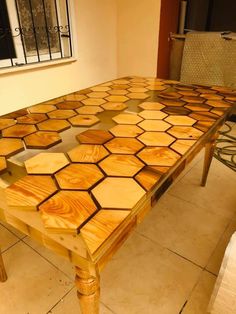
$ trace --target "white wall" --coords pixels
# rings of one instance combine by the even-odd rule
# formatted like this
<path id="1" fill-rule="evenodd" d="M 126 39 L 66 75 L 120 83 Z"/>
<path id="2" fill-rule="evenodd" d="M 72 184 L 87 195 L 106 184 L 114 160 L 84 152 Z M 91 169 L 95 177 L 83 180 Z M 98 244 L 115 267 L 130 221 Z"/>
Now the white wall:
<path id="1" fill-rule="evenodd" d="M 59 96 L 105 81 L 112 79 L 117 77 L 117 39 L 115 35 L 117 28 L 117 19 L 116 0 L 74 0 L 75 15 L 76 19 L 75 23 L 77 30 L 78 46 L 74 48 L 78 50 L 78 60 L 73 63 L 44 68 L 39 68 L 35 70 L 24 71 L 6 74 L 0 74 L 0 115 Z"/>
<path id="2" fill-rule="evenodd" d="M 118 6 L 118 76 L 134 75 L 147 76 L 156 76 L 157 64 L 158 40 L 159 31 L 160 11 L 161 0 L 117 0 Z"/>

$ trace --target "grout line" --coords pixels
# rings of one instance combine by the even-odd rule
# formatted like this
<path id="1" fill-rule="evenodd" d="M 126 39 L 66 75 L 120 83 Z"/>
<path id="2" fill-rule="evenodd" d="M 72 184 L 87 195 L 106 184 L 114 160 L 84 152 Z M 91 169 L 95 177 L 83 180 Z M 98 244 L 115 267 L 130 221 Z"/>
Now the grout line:
<path id="1" fill-rule="evenodd" d="M 2 250 L 2 254 L 6 252 L 10 249 L 12 248 L 19 243 L 22 242 L 21 239 L 18 239 L 17 241 L 6 249 L 4 250 Z"/>
<path id="2" fill-rule="evenodd" d="M 112 312 L 110 313 L 116 314 L 111 308 L 104 303 L 100 301 L 100 305 L 101 304 L 110 311 Z"/>
<path id="3" fill-rule="evenodd" d="M 186 300 L 181 309 L 179 313 L 177 314 L 181 314 L 182 313 L 184 309 L 187 304 L 188 300 Z"/>
<path id="4" fill-rule="evenodd" d="M 52 311 L 60 302 L 63 302 L 63 300 L 74 288 L 73 286 L 67 293 L 60 298 L 58 302 L 56 302 L 46 314 L 52 314 L 51 310 Z M 79 307 L 79 304 L 78 305 Z"/>
<path id="5" fill-rule="evenodd" d="M 24 236 L 24 233 L 22 238 L 20 237 L 6 226 L 1 222 L 3 221 L 0 221 L 0 225 L 6 229 L 16 237 L 21 240 L 25 238 L 26 236 L 25 234 Z M 9 226 L 11 226 L 10 223 Z"/>
<path id="6" fill-rule="evenodd" d="M 66 277 L 72 281 L 73 281 L 71 277 L 62 270 L 48 259 L 37 251 L 37 250 L 23 240 L 22 241 L 22 242 L 34 251 L 45 260 L 53 266 L 58 270 L 63 273 Z M 56 254 L 49 250 L 49 252 L 51 252 L 57 256 Z M 48 248 L 44 247 L 42 248 L 46 248 L 46 249 Z M 72 263 L 71 265 L 73 266 Z"/>

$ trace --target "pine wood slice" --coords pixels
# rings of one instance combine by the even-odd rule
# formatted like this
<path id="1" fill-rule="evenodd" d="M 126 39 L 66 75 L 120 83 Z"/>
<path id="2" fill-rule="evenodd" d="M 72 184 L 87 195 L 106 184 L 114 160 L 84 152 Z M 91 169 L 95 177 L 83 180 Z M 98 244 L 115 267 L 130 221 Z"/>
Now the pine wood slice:
<path id="1" fill-rule="evenodd" d="M 65 120 L 51 119 L 49 119 L 47 120 L 37 124 L 38 129 L 41 130 L 46 131 L 50 131 L 61 132 L 70 128 L 71 126 L 69 122 Z"/>
<path id="2" fill-rule="evenodd" d="M 143 129 L 147 131 L 164 131 L 170 128 L 171 126 L 170 124 L 164 121 L 160 120 L 145 120 L 140 123 L 139 122 L 139 126 Z"/>
<path id="3" fill-rule="evenodd" d="M 41 153 L 25 161 L 25 166 L 28 174 L 53 174 L 64 167 L 69 164 L 69 162 L 65 155 L 62 153 Z"/>
<path id="4" fill-rule="evenodd" d="M 8 127 L 12 126 L 16 124 L 16 121 L 13 119 L 0 119 L 0 130 L 2 130 Z"/>
<path id="5" fill-rule="evenodd" d="M 87 190 L 89 189 L 104 177 L 102 173 L 96 165 L 90 164 L 71 164 L 54 175 L 61 189 L 72 190 Z"/>
<path id="6" fill-rule="evenodd" d="M 92 98 L 97 98 L 101 99 L 99 98 L 104 98 L 108 96 L 109 96 L 109 94 L 105 92 L 91 92 L 87 94 L 87 97 Z"/>
<path id="7" fill-rule="evenodd" d="M 117 79 L 111 82 L 115 85 L 119 84 L 117 85 L 124 84 L 129 84 L 130 83 L 129 80 L 123 79 Z"/>
<path id="8" fill-rule="evenodd" d="M 172 166 L 177 162 L 180 157 L 181 156 L 169 148 L 163 147 L 145 147 L 139 154 L 138 152 L 138 157 L 142 160 L 148 165 L 155 166 Z"/>
<path id="9" fill-rule="evenodd" d="M 214 123 L 214 121 L 198 121 L 194 126 L 194 128 L 201 130 L 203 132 L 207 132 Z"/>
<path id="10" fill-rule="evenodd" d="M 105 130 L 98 130 L 95 129 L 91 130 L 87 130 L 77 135 L 76 137 L 79 142 L 85 144 L 103 144 L 113 138 L 112 134 L 109 132 Z"/>
<path id="11" fill-rule="evenodd" d="M 228 102 L 221 100 L 209 100 L 205 103 L 213 107 L 221 107 L 225 108 L 223 107 L 227 108 L 232 106 L 233 105 Z"/>
<path id="12" fill-rule="evenodd" d="M 132 155 L 122 155 L 112 154 L 99 163 L 100 168 L 108 175 L 111 176 L 132 177 L 145 166 L 144 165 L 139 159 Z"/>
<path id="13" fill-rule="evenodd" d="M 61 142 L 62 141 L 58 133 L 54 132 L 38 131 L 34 133 L 25 137 L 24 140 L 25 143 L 27 148 L 38 149 L 46 149 L 51 147 Z"/>
<path id="14" fill-rule="evenodd" d="M 160 110 L 164 108 L 165 106 L 162 104 L 158 102 L 144 102 L 138 105 L 138 107 L 139 107 L 146 110 Z"/>
<path id="15" fill-rule="evenodd" d="M 96 115 L 96 114 L 101 112 L 104 110 L 99 106 L 84 106 L 76 110 L 79 114 L 89 114 Z"/>
<path id="16" fill-rule="evenodd" d="M 160 86 L 158 85 L 148 85 L 147 88 L 148 89 L 152 91 L 162 91 L 166 90 L 169 86 L 165 85 Z"/>
<path id="17" fill-rule="evenodd" d="M 196 121 L 196 120 L 190 117 L 186 116 L 178 115 L 173 115 L 175 116 L 170 116 L 165 119 L 165 121 L 166 121 L 171 124 L 174 125 L 183 125 L 192 126 Z"/>
<path id="18" fill-rule="evenodd" d="M 22 138 L 32 133 L 37 131 L 34 125 L 21 124 L 17 124 L 17 125 L 12 126 L 3 130 L 2 132 L 2 136 L 4 137 L 21 138 Z"/>
<path id="19" fill-rule="evenodd" d="M 56 192 L 57 190 L 56 186 L 53 180 L 50 176 L 34 176 L 28 175 L 17 181 L 5 190 L 7 198 L 7 205 L 11 208 L 22 210 L 35 211 L 37 210 L 37 206 L 50 196 Z"/>
<path id="20" fill-rule="evenodd" d="M 101 107 L 106 110 L 120 111 L 126 109 L 127 107 L 124 103 L 108 102 L 104 104 Z"/>
<path id="21" fill-rule="evenodd" d="M 7 169 L 7 165 L 5 157 L 0 157 L 0 174 L 4 173 Z"/>
<path id="22" fill-rule="evenodd" d="M 177 99 L 181 97 L 181 95 L 177 92 L 166 92 L 165 93 L 161 93 L 157 96 L 164 98 L 169 99 Z"/>
<path id="23" fill-rule="evenodd" d="M 72 162 L 91 163 L 97 163 L 108 155 L 109 155 L 108 151 L 101 145 L 89 145 L 83 144 L 74 148 L 68 152 L 68 154 Z"/>
<path id="24" fill-rule="evenodd" d="M 161 111 L 149 110 L 143 110 L 143 111 L 139 113 L 139 117 L 140 116 L 145 119 L 158 119 L 160 120 L 165 118 L 166 116 L 167 118 L 167 114 Z"/>
<path id="25" fill-rule="evenodd" d="M 111 95 L 125 95 L 129 93 L 129 91 L 125 89 L 113 89 L 107 92 Z"/>
<path id="26" fill-rule="evenodd" d="M 90 221 L 81 228 L 80 232 L 88 247 L 92 255 L 96 252 L 101 246 L 122 223 L 130 213 L 129 211 L 115 210 L 100 210 Z"/>
<path id="27" fill-rule="evenodd" d="M 186 96 L 182 98 L 182 100 L 188 103 L 202 103 L 206 100 L 204 98 L 195 96 Z"/>
<path id="28" fill-rule="evenodd" d="M 70 94 L 65 96 L 64 99 L 66 101 L 82 101 L 86 99 L 87 97 L 84 95 L 82 95 L 74 93 L 75 94 Z"/>
<path id="29" fill-rule="evenodd" d="M 99 106 L 107 102 L 105 101 L 107 100 L 101 99 L 92 98 L 88 98 L 84 100 L 82 100 L 82 102 L 84 105 L 93 106 Z"/>
<path id="30" fill-rule="evenodd" d="M 178 93 L 184 96 L 199 96 L 199 93 L 195 91 L 178 91 Z"/>
<path id="31" fill-rule="evenodd" d="M 216 94 L 202 93 L 204 94 L 202 94 L 199 96 L 208 100 L 222 100 L 223 98 L 223 96 Z"/>
<path id="32" fill-rule="evenodd" d="M 145 196 L 145 192 L 138 183 L 131 178 L 115 178 L 107 177 L 92 190 L 92 193 L 102 208 L 115 209 L 131 209 Z"/>
<path id="33" fill-rule="evenodd" d="M 18 123 L 27 124 L 36 124 L 40 122 L 48 119 L 46 115 L 44 114 L 30 113 L 32 114 L 28 114 L 24 116 L 22 116 L 18 118 L 17 117 L 17 121 Z"/>
<path id="34" fill-rule="evenodd" d="M 88 127 L 96 124 L 100 122 L 100 120 L 94 115 L 77 115 L 77 116 L 70 118 L 69 121 L 73 126 L 77 126 L 77 127 L 81 126 Z"/>
<path id="35" fill-rule="evenodd" d="M 143 188 L 147 191 L 149 191 L 158 183 L 162 176 L 162 174 L 158 173 L 150 168 L 148 167 L 146 167 L 140 171 L 135 177 L 135 178 Z"/>
<path id="36" fill-rule="evenodd" d="M 196 142 L 196 140 L 177 140 L 176 142 L 171 145 L 171 149 L 172 148 L 176 151 L 182 155 L 184 155 Z"/>
<path id="37" fill-rule="evenodd" d="M 166 132 L 172 135 L 178 139 L 198 139 L 201 135 L 202 137 L 203 132 L 200 131 L 194 127 L 182 126 L 174 126 Z"/>
<path id="38" fill-rule="evenodd" d="M 165 105 L 166 106 L 176 107 L 174 106 L 178 107 L 183 106 L 186 104 L 184 101 L 180 100 L 170 100 L 165 99 L 161 100 L 161 103 Z"/>
<path id="39" fill-rule="evenodd" d="M 111 152 L 115 154 L 134 154 L 140 150 L 145 146 L 142 144 L 137 140 L 133 138 L 115 138 L 105 144 L 106 148 Z"/>
<path id="40" fill-rule="evenodd" d="M 123 84 L 112 84 L 114 85 L 110 86 L 112 90 L 113 89 L 116 90 L 114 89 L 121 90 L 127 90 L 130 86 L 131 85 Z"/>
<path id="41" fill-rule="evenodd" d="M 36 105 L 28 108 L 31 114 L 32 113 L 47 113 L 57 109 L 54 105 L 40 104 L 42 105 L 38 104 L 40 105 Z"/>
<path id="42" fill-rule="evenodd" d="M 145 132 L 139 136 L 138 139 L 147 146 L 168 146 L 173 142 L 175 141 L 175 138 L 164 132 Z"/>
<path id="43" fill-rule="evenodd" d="M 129 88 L 128 91 L 130 91 L 132 93 L 144 93 L 148 91 L 149 90 L 143 87 L 131 87 L 133 88 Z"/>
<path id="44" fill-rule="evenodd" d="M 56 105 L 58 109 L 71 110 L 80 108 L 83 105 L 79 102 L 73 101 L 65 101 L 61 103 L 59 103 Z"/>
<path id="45" fill-rule="evenodd" d="M 107 97 L 106 96 L 106 100 L 110 102 L 125 102 L 129 100 L 129 98 L 125 96 L 119 95 L 111 95 Z"/>
<path id="46" fill-rule="evenodd" d="M 24 150 L 23 142 L 19 139 L 3 138 L 1 138 L 0 141 L 0 156 L 5 156 L 3 157 L 9 158 L 9 157 L 14 155 Z"/>
<path id="47" fill-rule="evenodd" d="M 114 136 L 121 137 L 136 137 L 144 132 L 141 128 L 135 125 L 122 125 L 120 124 L 110 129 L 110 131 Z"/>
<path id="48" fill-rule="evenodd" d="M 39 207 L 44 226 L 47 230 L 52 233 L 62 233 L 77 234 L 79 228 L 89 217 L 95 213 L 97 209 L 94 203 L 91 198 L 87 192 L 75 191 L 61 191 L 50 198 Z"/>
<path id="49" fill-rule="evenodd" d="M 206 111 L 202 112 L 195 112 L 190 114 L 190 118 L 191 117 L 198 121 L 198 120 L 203 121 L 214 121 L 218 119 L 218 116 L 213 113 L 209 112 L 205 112 Z"/>
<path id="50" fill-rule="evenodd" d="M 95 92 L 105 92 L 111 90 L 110 87 L 102 86 L 94 86 L 96 87 L 92 87 L 91 90 Z"/>
<path id="51" fill-rule="evenodd" d="M 6 114 L 0 117 L 5 119 L 7 118 L 8 119 L 16 119 L 18 117 L 28 114 L 28 110 L 26 109 L 22 109 L 15 111 L 11 113 Z"/>
<path id="52" fill-rule="evenodd" d="M 76 112 L 73 110 L 69 110 L 57 109 L 59 110 L 55 110 L 49 113 L 48 114 L 49 118 L 54 119 L 68 119 L 76 115 Z"/>
<path id="53" fill-rule="evenodd" d="M 114 122 L 115 121 L 118 124 L 128 124 L 132 125 L 133 124 L 137 124 L 143 120 L 142 118 L 135 114 L 122 113 L 112 118 Z"/>
<path id="54" fill-rule="evenodd" d="M 187 116 L 190 112 L 191 114 L 191 110 L 187 109 L 189 108 L 181 107 L 173 107 L 169 106 L 165 108 L 162 111 L 169 115 L 182 115 Z"/>
<path id="55" fill-rule="evenodd" d="M 190 109 L 190 110 L 195 112 L 196 111 L 210 111 L 211 107 L 205 104 L 189 104 L 185 106 L 186 108 Z"/>
<path id="56" fill-rule="evenodd" d="M 146 93 L 130 93 L 125 96 L 129 97 L 130 99 L 134 99 L 141 100 L 146 99 L 150 97 L 150 95 Z"/>

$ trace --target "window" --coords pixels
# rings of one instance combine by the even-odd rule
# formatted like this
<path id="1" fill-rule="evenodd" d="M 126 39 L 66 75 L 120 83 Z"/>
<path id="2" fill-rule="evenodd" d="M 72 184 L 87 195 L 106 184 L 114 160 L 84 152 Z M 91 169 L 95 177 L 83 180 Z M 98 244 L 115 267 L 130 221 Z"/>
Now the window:
<path id="1" fill-rule="evenodd" d="M 0 0 L 0 68 L 18 66 L 52 60 L 67 58 L 72 56 L 72 47 L 71 32 L 69 10 L 69 5 L 67 0 Z"/>

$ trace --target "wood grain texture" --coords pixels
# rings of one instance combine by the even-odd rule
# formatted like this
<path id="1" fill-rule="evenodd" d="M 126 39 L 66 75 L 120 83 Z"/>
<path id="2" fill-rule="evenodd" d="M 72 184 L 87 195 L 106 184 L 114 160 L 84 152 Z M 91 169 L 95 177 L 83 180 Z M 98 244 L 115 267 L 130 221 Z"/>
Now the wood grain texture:
<path id="1" fill-rule="evenodd" d="M 183 126 L 174 126 L 166 132 L 172 135 L 178 139 L 197 139 L 204 134 L 203 133 L 203 132 L 193 127 Z"/>
<path id="2" fill-rule="evenodd" d="M 27 173 L 30 174 L 53 174 L 64 167 L 69 164 L 69 162 L 65 155 L 62 153 L 41 153 L 25 161 L 25 165 Z"/>
<path id="3" fill-rule="evenodd" d="M 90 188 L 96 183 L 103 178 L 103 175 L 96 165 L 92 164 L 71 164 L 54 175 L 61 189 L 74 190 L 86 190 Z"/>
<path id="4" fill-rule="evenodd" d="M 85 95 L 82 95 L 74 93 L 72 94 L 70 94 L 63 97 L 65 101 L 82 101 L 87 98 Z"/>
<path id="5" fill-rule="evenodd" d="M 176 142 L 171 145 L 171 149 L 172 148 L 176 151 L 182 155 L 184 155 L 196 142 L 196 140 L 177 140 Z"/>
<path id="6" fill-rule="evenodd" d="M 108 102 L 104 104 L 101 107 L 106 110 L 117 111 L 121 111 L 127 108 L 127 107 L 124 103 L 112 102 Z"/>
<path id="7" fill-rule="evenodd" d="M 108 96 L 109 96 L 109 94 L 105 92 L 91 92 L 87 94 L 87 97 L 92 98 L 104 98 Z"/>
<path id="8" fill-rule="evenodd" d="M 79 142 L 83 144 L 103 144 L 113 138 L 112 134 L 109 132 L 105 130 L 102 130 L 95 129 L 91 130 L 87 130 L 77 135 L 76 137 Z"/>
<path id="9" fill-rule="evenodd" d="M 83 127 L 95 125 L 95 124 L 99 123 L 100 120 L 94 115 L 77 115 L 69 119 L 69 122 L 74 126 L 83 126 Z"/>
<path id="10" fill-rule="evenodd" d="M 13 208 L 30 211 L 37 211 L 37 206 L 47 198 L 53 194 L 57 191 L 56 185 L 50 176 L 40 176 L 28 175 L 17 181 L 13 184 L 6 188 L 7 205 L 11 208 Z"/>
<path id="11" fill-rule="evenodd" d="M 165 99 L 161 100 L 161 103 L 165 105 L 166 106 L 176 107 L 174 106 L 178 107 L 183 106 L 186 104 L 184 101 L 180 100 L 172 100 Z"/>
<path id="12" fill-rule="evenodd" d="M 83 106 L 76 110 L 79 114 L 89 114 L 96 115 L 96 114 L 101 112 L 104 110 L 99 106 Z"/>
<path id="13" fill-rule="evenodd" d="M 145 110 L 160 110 L 164 108 L 165 106 L 159 102 L 144 102 L 140 104 L 137 106 Z"/>
<path id="14" fill-rule="evenodd" d="M 167 114 L 165 114 L 165 113 L 161 111 L 149 110 L 143 110 L 143 111 L 139 113 L 139 116 L 145 119 L 158 119 L 160 120 L 165 118 L 166 116 L 167 118 Z"/>
<path id="15" fill-rule="evenodd" d="M 134 156 L 130 155 L 124 155 L 112 154 L 99 163 L 99 167 L 109 176 L 132 177 L 139 171 L 144 167 L 144 164 L 138 159 Z"/>
<path id="16" fill-rule="evenodd" d="M 91 253 L 94 254 L 99 248 L 109 237 L 115 230 L 126 218 L 130 213 L 129 211 L 125 210 L 100 210 L 89 222 L 82 227 L 80 231 L 82 236 L 86 243 Z"/>
<path id="17" fill-rule="evenodd" d="M 37 131 L 34 125 L 21 124 L 17 124 L 3 130 L 2 131 L 2 136 L 4 137 L 21 138 L 22 138 L 28 135 Z"/>
<path id="18" fill-rule="evenodd" d="M 82 103 L 78 101 L 66 101 L 59 103 L 55 106 L 59 109 L 64 109 L 68 110 L 72 109 L 72 110 L 80 108 L 82 105 Z"/>
<path id="19" fill-rule="evenodd" d="M 56 106 L 52 105 L 40 104 L 38 105 L 36 105 L 28 108 L 31 114 L 32 113 L 47 113 L 57 109 Z"/>
<path id="20" fill-rule="evenodd" d="M 71 126 L 69 122 L 65 120 L 51 119 L 49 119 L 47 120 L 37 124 L 37 126 L 39 130 L 48 131 L 61 132 L 70 128 Z"/>
<path id="21" fill-rule="evenodd" d="M 106 96 L 106 100 L 110 102 L 125 102 L 129 100 L 129 98 L 125 96 L 119 95 L 111 95 L 107 97 Z"/>
<path id="22" fill-rule="evenodd" d="M 148 165 L 159 166 L 173 166 L 178 160 L 181 156 L 172 150 L 168 148 L 164 147 L 145 147 L 139 154 L 138 152 L 138 157 L 142 160 Z"/>
<path id="23" fill-rule="evenodd" d="M 114 138 L 105 144 L 106 148 L 112 153 L 115 154 L 134 154 L 144 147 L 144 145 L 137 140 L 133 138 Z"/>
<path id="24" fill-rule="evenodd" d="M 117 178 L 107 177 L 92 190 L 92 193 L 102 208 L 106 208 L 113 209 L 111 208 L 122 209 L 131 209 L 145 196 L 145 192 L 138 183 L 137 183 L 131 178 Z"/>
<path id="25" fill-rule="evenodd" d="M 162 111 L 169 115 L 182 115 L 186 116 L 191 112 L 188 108 L 181 106 L 177 107 L 173 107 L 169 106 L 165 108 Z"/>
<path id="26" fill-rule="evenodd" d="M 75 191 L 60 191 L 45 202 L 39 206 L 40 213 L 45 227 L 49 232 L 58 233 L 64 233 L 77 234 L 79 228 L 97 209 L 94 203 L 91 198 L 87 192 Z"/>
<path id="27" fill-rule="evenodd" d="M 0 174 L 4 173 L 7 169 L 7 165 L 5 157 L 0 157 Z"/>
<path id="28" fill-rule="evenodd" d="M 139 140 L 147 146 L 168 146 L 173 142 L 175 141 L 175 138 L 174 138 L 170 135 L 164 132 L 151 132 L 147 131 L 149 132 L 145 132 L 138 137 Z"/>
<path id="29" fill-rule="evenodd" d="M 22 116 L 17 118 L 17 122 L 23 124 L 36 124 L 43 121 L 48 119 L 49 118 L 45 115 L 47 114 L 39 113 L 30 113 L 32 114 L 28 114 L 24 116 Z"/>
<path id="30" fill-rule="evenodd" d="M 51 147 L 61 142 L 62 140 L 58 133 L 54 132 L 40 131 L 38 131 L 36 132 L 25 137 L 24 136 L 24 141 L 26 145 L 27 148 L 38 149 L 46 149 Z"/>
<path id="31" fill-rule="evenodd" d="M 133 125 L 137 124 L 143 120 L 143 119 L 136 114 L 134 114 L 122 113 L 112 118 L 112 120 L 116 122 L 118 124 L 126 124 Z"/>
<path id="32" fill-rule="evenodd" d="M 128 90 L 122 89 L 113 89 L 107 92 L 111 95 L 126 95 L 130 92 Z"/>
<path id="33" fill-rule="evenodd" d="M 14 155 L 24 150 L 23 142 L 19 139 L 3 138 L 1 138 L 0 141 L 0 156 L 5 156 L 3 157 L 9 158 L 9 157 Z"/>
<path id="34" fill-rule="evenodd" d="M 16 121 L 13 119 L 0 119 L 0 130 L 2 130 L 6 128 L 14 125 L 15 123 L 16 125 Z"/>
<path id="35" fill-rule="evenodd" d="M 53 111 L 49 113 L 48 114 L 49 118 L 54 119 L 68 119 L 76 115 L 76 112 L 73 110 L 66 110 L 62 109 L 58 109 Z"/>
<path id="36" fill-rule="evenodd" d="M 134 93 L 130 93 L 125 96 L 129 97 L 131 99 L 143 100 L 149 98 L 150 96 L 149 94 L 145 93 L 138 93 L 138 92 L 136 93 L 132 92 Z"/>
<path id="37" fill-rule="evenodd" d="M 167 99 L 177 99 L 181 97 L 181 95 L 177 92 L 162 92 L 164 93 L 160 93 L 159 96 L 159 97 Z"/>
<path id="38" fill-rule="evenodd" d="M 225 101 L 221 100 L 209 100 L 205 103 L 213 107 L 223 107 L 227 108 L 231 107 L 231 104 Z"/>
<path id="39" fill-rule="evenodd" d="M 175 116 L 170 116 L 165 119 L 165 121 L 166 121 L 171 124 L 174 125 L 181 125 L 192 126 L 196 121 L 196 120 L 190 117 L 186 116 L 179 115 L 179 116 L 177 115 L 173 115 Z"/>
<path id="40" fill-rule="evenodd" d="M 190 110 L 195 112 L 196 111 L 210 111 L 211 107 L 209 105 L 203 104 L 189 104 L 185 106 L 186 108 L 190 109 Z"/>
<path id="41" fill-rule="evenodd" d="M 106 157 L 109 153 L 102 145 L 90 144 L 82 144 L 78 146 L 69 151 L 68 154 L 72 162 L 91 163 L 96 163 Z"/>
<path id="42" fill-rule="evenodd" d="M 110 131 L 114 136 L 121 137 L 136 137 L 144 132 L 145 131 L 136 125 L 120 125 L 122 124 L 115 126 L 114 127 L 110 129 Z"/>
<path id="43" fill-rule="evenodd" d="M 190 114 L 190 117 L 194 118 L 195 120 L 206 121 L 212 121 L 212 120 L 214 121 L 218 119 L 218 116 L 213 113 L 204 111 L 202 112 L 195 112 Z"/>
<path id="44" fill-rule="evenodd" d="M 165 131 L 172 126 L 168 123 L 164 121 L 160 120 L 149 120 L 147 119 L 138 124 L 138 126 L 139 126 L 146 131 Z"/>
<path id="45" fill-rule="evenodd" d="M 82 102 L 84 105 L 93 106 L 99 106 L 107 102 L 105 101 L 107 100 L 102 99 L 88 98 L 84 100 L 82 100 Z"/>
<path id="46" fill-rule="evenodd" d="M 197 129 L 201 130 L 203 132 L 207 132 L 214 123 L 213 119 L 212 121 L 199 121 L 193 126 Z"/>
<path id="47" fill-rule="evenodd" d="M 188 103 L 202 103 L 206 100 L 204 98 L 197 96 L 186 96 L 182 98 L 182 101 L 184 101 Z"/>
<path id="48" fill-rule="evenodd" d="M 135 177 L 135 178 L 143 188 L 147 191 L 149 191 L 158 183 L 162 176 L 162 174 L 157 172 L 153 170 L 149 167 L 144 167 Z"/>

